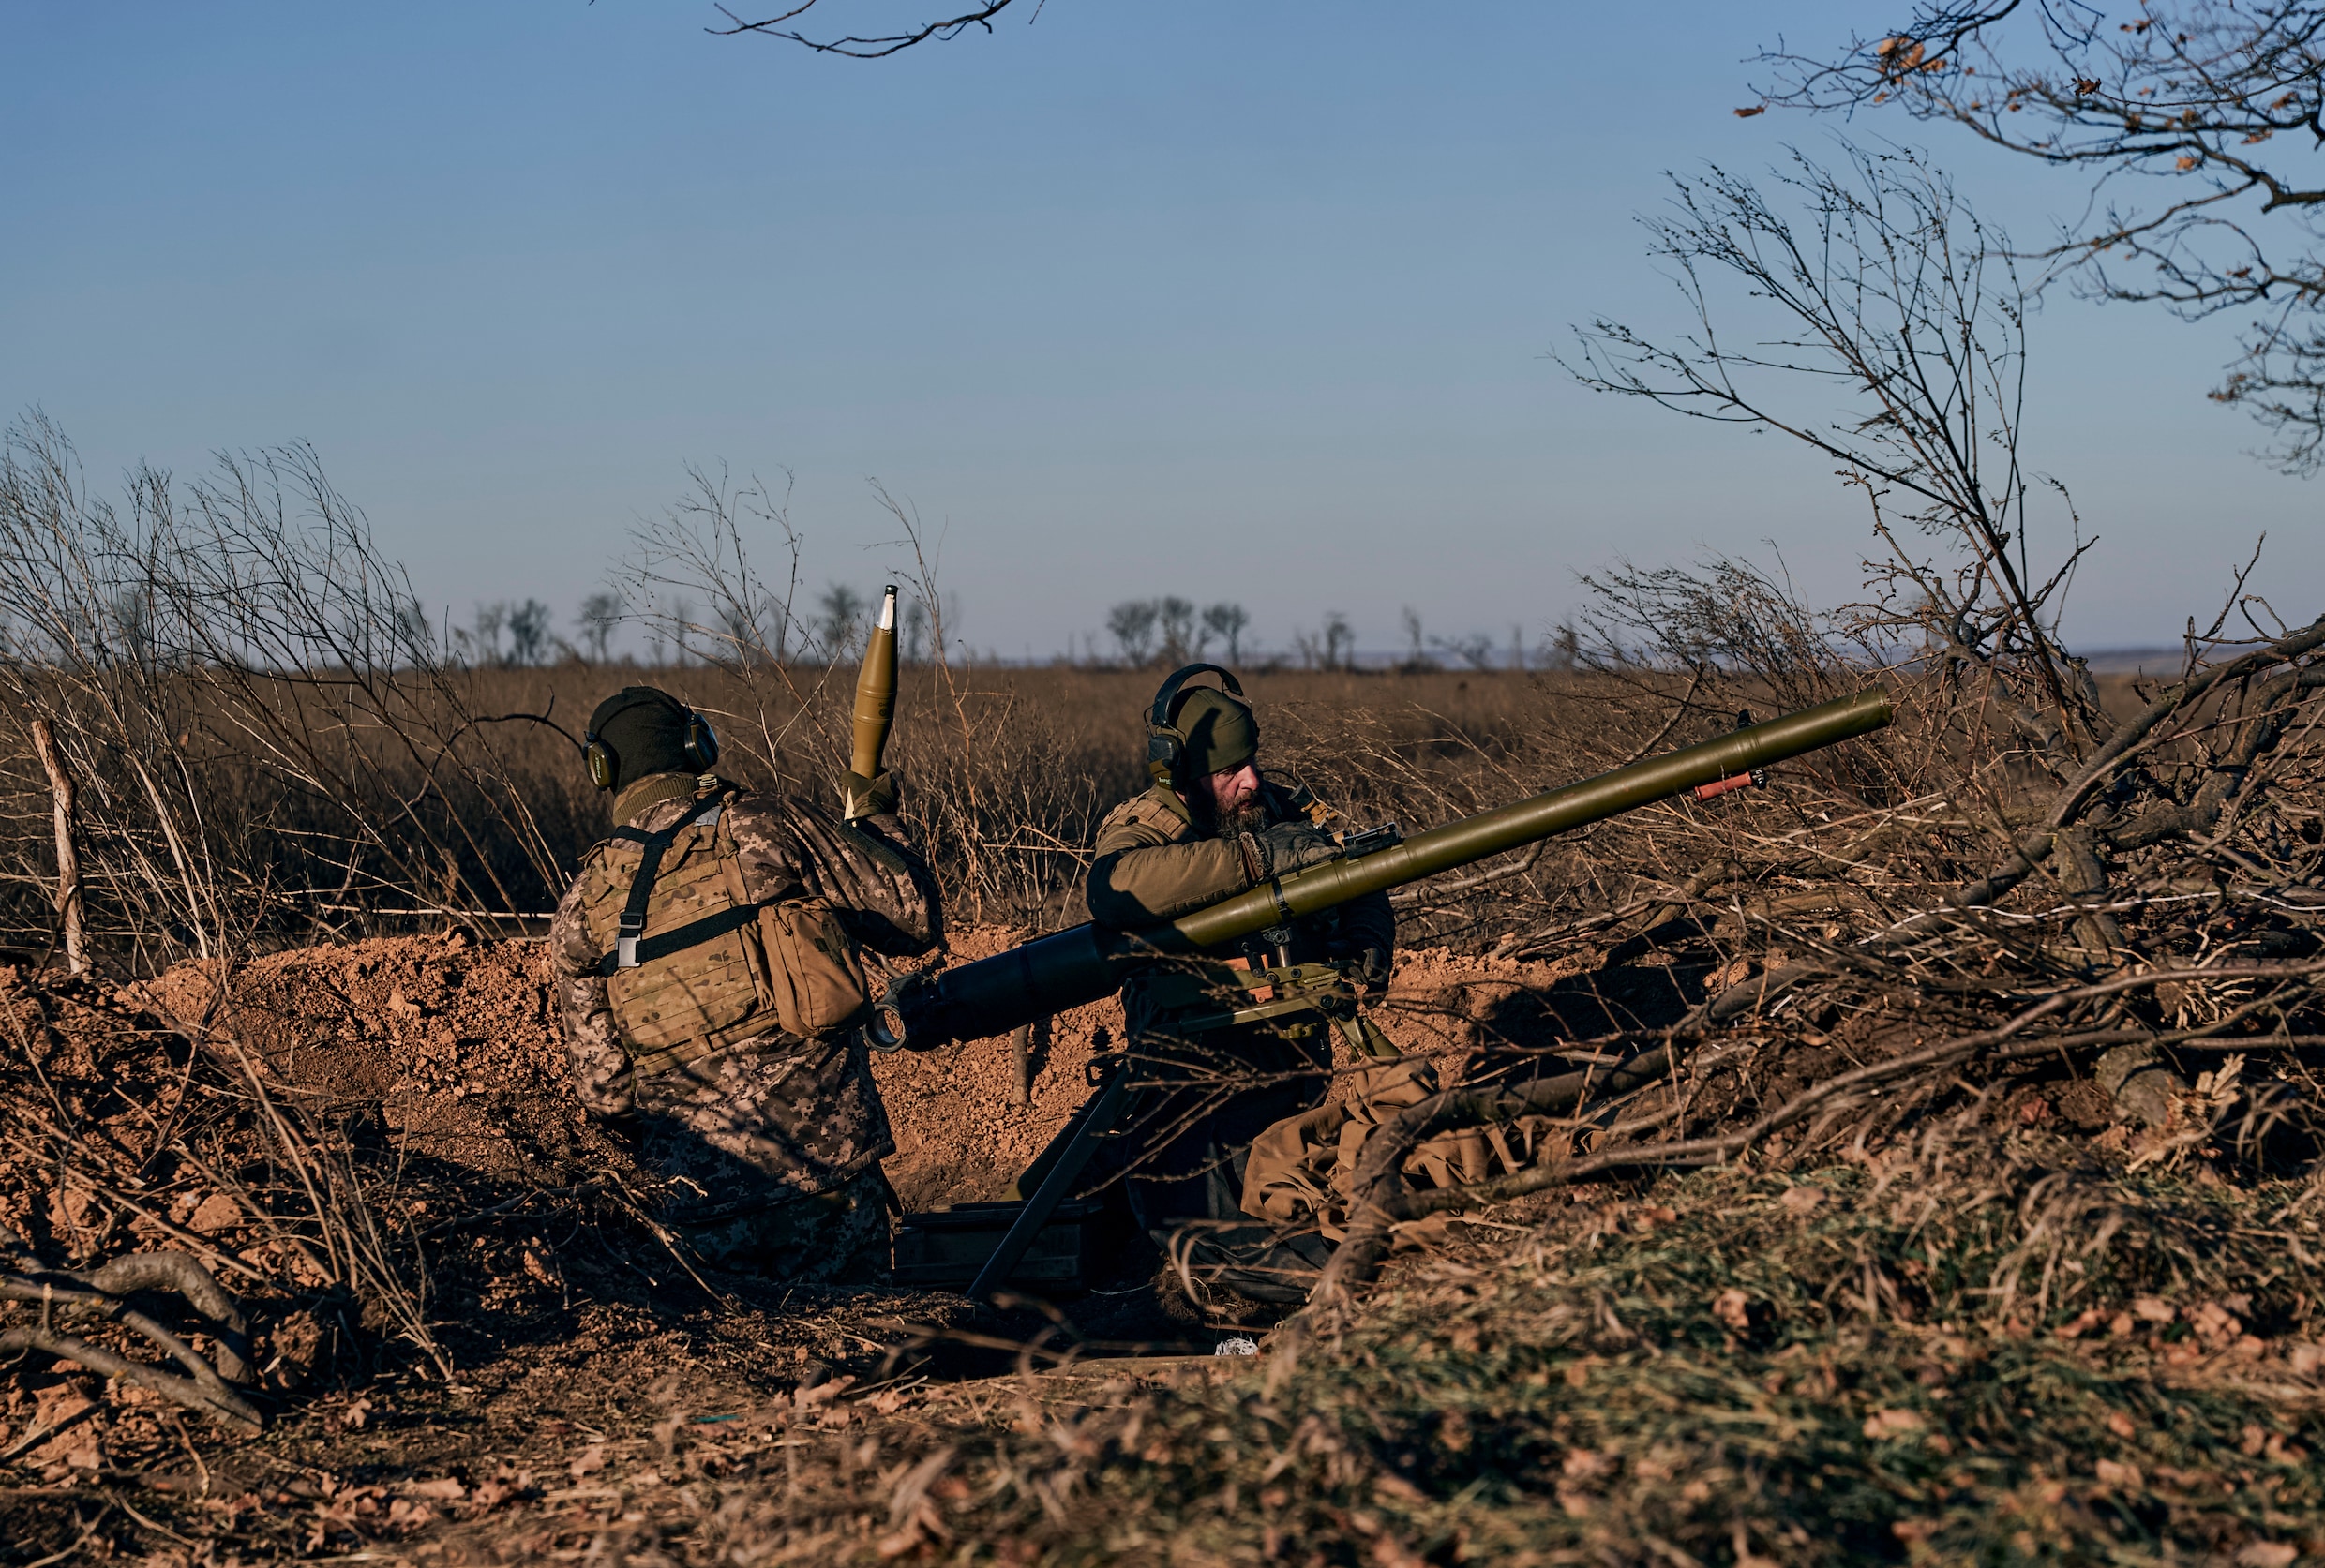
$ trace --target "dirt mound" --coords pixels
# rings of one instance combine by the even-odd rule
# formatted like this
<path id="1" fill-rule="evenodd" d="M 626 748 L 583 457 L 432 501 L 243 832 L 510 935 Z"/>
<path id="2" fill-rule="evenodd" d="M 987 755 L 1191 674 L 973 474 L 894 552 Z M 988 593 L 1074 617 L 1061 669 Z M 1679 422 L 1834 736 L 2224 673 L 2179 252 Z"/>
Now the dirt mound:
<path id="1" fill-rule="evenodd" d="M 1016 1072 L 1011 1040 L 1004 1038 L 961 1042 L 923 1053 L 901 1053 L 875 1057 L 874 1071 L 889 1112 L 898 1148 L 885 1169 L 908 1210 L 998 1197 L 1088 1095 L 1083 1068 L 1094 1053 L 1121 1039 L 1121 1008 L 1110 999 L 1059 1015 L 1030 1042 L 1033 1074 L 1029 1104 L 1012 1104 Z M 965 963 L 998 953 L 1034 933 L 988 926 L 952 933 L 952 963 Z"/>
<path id="2" fill-rule="evenodd" d="M 537 943 L 478 944 L 458 932 L 441 936 L 379 939 L 287 951 L 259 958 L 239 970 L 224 994 L 205 965 L 183 965 L 139 989 L 139 998 L 205 1038 L 240 1044 L 263 1061 L 271 1074 L 336 1107 L 376 1114 L 381 1128 L 411 1154 L 496 1175 L 543 1174 L 584 1135 L 586 1120 L 566 1088 L 563 1053 L 550 995 L 545 948 Z"/>
<path id="3" fill-rule="evenodd" d="M 121 993 L 122 1006 L 154 1011 L 190 1032 L 248 1048 L 281 1081 L 346 1113 L 374 1115 L 382 1133 L 409 1154 L 498 1177 L 564 1182 L 575 1160 L 607 1154 L 570 1091 L 545 948 L 538 942 L 479 943 L 455 932 L 442 936 L 377 939 L 273 953 L 241 968 L 222 996 L 212 968 L 189 963 Z M 1121 1042 L 1122 1009 L 1113 998 L 1061 1014 L 1034 1035 L 1030 1103 L 1014 1105 L 1015 1060 L 1008 1038 L 963 1042 L 926 1053 L 875 1056 L 874 1068 L 898 1142 L 886 1169 L 908 1207 L 998 1197 L 1090 1092 L 1083 1069 L 1094 1053 Z M 1457 1053 L 1476 1043 L 1481 1028 L 1505 1036 L 1549 966 L 1464 958 L 1435 949 L 1404 956 L 1381 1024 L 1405 1050 Z M 987 926 L 953 933 L 951 962 L 963 963 L 1004 950 L 1032 933 Z"/>

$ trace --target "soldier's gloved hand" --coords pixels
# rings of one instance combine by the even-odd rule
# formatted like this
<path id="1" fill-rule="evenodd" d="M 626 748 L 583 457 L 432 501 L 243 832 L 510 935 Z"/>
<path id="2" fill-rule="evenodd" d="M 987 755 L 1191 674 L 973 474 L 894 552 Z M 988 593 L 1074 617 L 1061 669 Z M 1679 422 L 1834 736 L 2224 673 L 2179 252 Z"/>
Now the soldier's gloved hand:
<path id="1" fill-rule="evenodd" d="M 1279 877 L 1296 871 L 1341 857 L 1340 847 L 1329 835 L 1306 823 L 1287 822 L 1275 825 L 1256 835 L 1266 875 Z"/>
<path id="2" fill-rule="evenodd" d="M 1385 992 L 1393 974 L 1393 955 L 1383 948 L 1368 947 L 1358 955 L 1355 967 L 1360 995 L 1368 997 Z"/>
<path id="3" fill-rule="evenodd" d="M 892 814 L 897 809 L 898 790 L 893 772 L 884 770 L 875 778 L 868 780 L 852 770 L 845 773 L 841 782 L 844 818 L 852 821 L 866 817 Z"/>

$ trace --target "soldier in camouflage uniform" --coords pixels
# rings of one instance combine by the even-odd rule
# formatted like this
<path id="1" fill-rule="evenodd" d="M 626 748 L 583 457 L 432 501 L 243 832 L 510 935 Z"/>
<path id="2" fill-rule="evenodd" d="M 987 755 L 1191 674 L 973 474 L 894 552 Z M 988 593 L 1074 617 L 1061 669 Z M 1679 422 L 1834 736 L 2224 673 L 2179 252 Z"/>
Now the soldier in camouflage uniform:
<path id="1" fill-rule="evenodd" d="M 1087 882 L 1088 904 L 1096 923 L 1118 929 L 1150 927 L 1341 853 L 1334 839 L 1316 826 L 1304 795 L 1267 779 L 1258 767 L 1259 730 L 1252 709 L 1223 690 L 1178 685 L 1202 665 L 1175 674 L 1159 695 L 1153 786 L 1114 810 L 1102 824 Z M 1272 1125 L 1321 1102 L 1331 1063 L 1331 1029 L 1320 1016 L 1294 1027 L 1246 1025 L 1188 1036 L 1158 1000 L 1173 983 L 1168 968 L 1133 978 L 1123 993 L 1130 1044 L 1148 1077 L 1187 1086 L 1142 1097 L 1133 1132 L 1115 1146 L 1134 1216 L 1158 1241 L 1186 1219 L 1239 1219 L 1245 1161 L 1253 1138 Z M 1387 983 L 1394 952 L 1394 917 L 1386 893 L 1374 893 L 1293 924 L 1287 955 L 1294 963 L 1335 961 L 1349 966 L 1366 994 Z"/>
<path id="2" fill-rule="evenodd" d="M 592 773 L 615 793 L 616 840 L 599 845 L 559 906 L 549 939 L 574 1086 L 587 1109 L 635 1137 L 643 1162 L 662 1177 L 667 1196 L 661 1217 L 720 1265 L 790 1279 L 878 1279 L 885 1270 L 892 1195 L 879 1163 L 895 1146 L 868 1063 L 861 1018 L 811 1038 L 788 1032 L 749 999 L 753 973 L 761 994 L 786 978 L 743 964 L 742 1016 L 712 1038 L 671 1042 L 652 1032 L 664 1004 L 627 1003 L 618 928 L 623 878 L 592 874 L 617 841 L 641 843 L 694 821 L 699 853 L 680 843 L 677 869 L 659 873 L 674 888 L 685 881 L 691 853 L 713 888 L 729 887 L 736 935 L 757 939 L 761 910 L 828 909 L 850 947 L 898 959 L 927 953 L 941 937 L 936 884 L 895 814 L 893 782 L 884 773 L 869 793 L 874 814 L 849 822 L 807 800 L 743 792 L 709 773 L 716 740 L 684 704 L 652 687 L 630 687 L 603 702 L 591 721 Z M 658 962 L 695 964 L 677 979 L 707 993 L 735 938 L 724 936 Z M 654 949 L 653 925 L 641 922 L 644 950 Z M 771 938 L 755 952 L 781 957 Z"/>

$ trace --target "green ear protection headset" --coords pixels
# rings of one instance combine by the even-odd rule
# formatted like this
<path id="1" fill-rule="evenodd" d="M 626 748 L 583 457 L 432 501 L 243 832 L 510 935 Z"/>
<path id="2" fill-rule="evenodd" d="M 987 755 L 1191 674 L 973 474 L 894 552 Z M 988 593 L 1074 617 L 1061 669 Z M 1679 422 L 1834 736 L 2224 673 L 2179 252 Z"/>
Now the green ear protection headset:
<path id="1" fill-rule="evenodd" d="M 1159 689 L 1149 715 L 1148 762 L 1150 773 L 1159 782 L 1173 782 L 1184 757 L 1186 746 L 1185 737 L 1172 723 L 1170 709 L 1187 681 L 1206 672 L 1218 675 L 1225 691 L 1240 700 L 1245 694 L 1233 673 L 1217 665 L 1199 663 L 1185 666 L 1173 673 Z"/>
<path id="2" fill-rule="evenodd" d="M 716 764 L 720 747 L 714 731 L 707 720 L 690 708 L 686 711 L 686 727 L 681 752 L 689 769 L 697 774 L 708 773 Z M 584 761 L 592 784 L 600 790 L 612 790 L 619 776 L 619 758 L 611 747 L 593 731 L 585 735 Z"/>

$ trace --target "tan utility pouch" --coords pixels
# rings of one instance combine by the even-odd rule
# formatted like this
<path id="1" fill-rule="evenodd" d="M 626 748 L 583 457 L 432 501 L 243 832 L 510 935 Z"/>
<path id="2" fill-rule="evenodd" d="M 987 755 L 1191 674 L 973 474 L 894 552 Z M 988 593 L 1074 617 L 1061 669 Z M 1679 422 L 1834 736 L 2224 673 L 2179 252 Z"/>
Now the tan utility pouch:
<path id="1" fill-rule="evenodd" d="M 861 1022 L 871 1002 L 865 976 L 854 943 L 829 903 L 818 897 L 768 904 L 760 909 L 758 929 L 765 947 L 776 1013 L 786 1032 L 810 1039 L 827 1037 Z"/>

